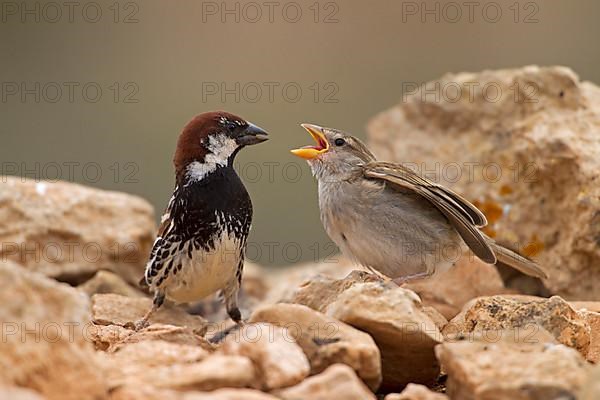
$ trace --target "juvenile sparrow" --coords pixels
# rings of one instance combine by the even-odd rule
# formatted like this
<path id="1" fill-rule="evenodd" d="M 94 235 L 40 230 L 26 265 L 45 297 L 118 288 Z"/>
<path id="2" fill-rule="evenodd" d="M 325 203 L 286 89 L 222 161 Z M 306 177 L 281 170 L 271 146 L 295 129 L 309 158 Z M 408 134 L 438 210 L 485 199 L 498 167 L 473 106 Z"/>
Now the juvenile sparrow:
<path id="1" fill-rule="evenodd" d="M 242 275 L 246 242 L 252 219 L 252 204 L 248 193 L 233 167 L 234 158 L 241 148 L 267 140 L 267 132 L 239 117 L 225 112 L 208 112 L 196 116 L 184 128 L 178 140 L 174 158 L 176 185 L 163 217 L 145 272 L 144 280 L 154 294 L 152 309 L 135 325 L 138 329 L 146 325 L 149 318 L 163 303 L 166 298 L 178 303 L 195 301 L 221 290 L 229 317 L 239 323 L 242 317 L 237 305 L 237 297 Z"/>
<path id="2" fill-rule="evenodd" d="M 399 283 L 430 276 L 452 266 L 466 244 L 477 257 L 489 264 L 503 263 L 533 277 L 546 278 L 546 273 L 535 263 L 501 246 L 478 229 L 488 224 L 483 213 L 463 197 L 444 187 L 420 176 L 411 170 L 399 164 L 378 161 L 360 140 L 341 131 L 309 124 L 301 124 L 311 135 L 317 144 L 292 150 L 293 154 L 307 160 L 318 182 L 318 192 L 321 220 L 330 238 L 336 243 L 343 253 L 369 269 L 377 271 Z"/>

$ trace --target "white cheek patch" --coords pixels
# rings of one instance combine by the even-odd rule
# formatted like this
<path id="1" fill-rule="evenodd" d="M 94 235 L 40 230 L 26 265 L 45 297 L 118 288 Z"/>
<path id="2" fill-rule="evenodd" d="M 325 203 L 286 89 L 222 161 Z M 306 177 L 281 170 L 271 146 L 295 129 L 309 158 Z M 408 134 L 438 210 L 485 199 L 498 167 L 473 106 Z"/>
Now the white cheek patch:
<path id="1" fill-rule="evenodd" d="M 209 174 L 213 172 L 219 167 L 226 166 L 231 155 L 234 153 L 238 146 L 234 139 L 232 139 L 223 134 L 209 136 L 207 147 L 210 152 L 206 154 L 204 162 L 195 161 L 189 164 L 187 168 L 187 176 L 190 183 L 199 181 Z"/>
<path id="2" fill-rule="evenodd" d="M 212 162 L 221 165 L 226 165 L 230 156 L 234 153 L 238 146 L 234 139 L 232 139 L 227 136 L 223 134 L 209 136 L 209 142 L 207 146 L 210 152 L 205 158 L 205 162 Z"/>

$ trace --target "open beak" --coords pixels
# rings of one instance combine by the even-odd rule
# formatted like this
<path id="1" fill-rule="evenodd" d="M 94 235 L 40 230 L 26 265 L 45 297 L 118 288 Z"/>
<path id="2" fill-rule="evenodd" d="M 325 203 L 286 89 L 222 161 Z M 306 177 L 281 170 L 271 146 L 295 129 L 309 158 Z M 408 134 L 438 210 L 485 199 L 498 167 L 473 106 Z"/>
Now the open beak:
<path id="1" fill-rule="evenodd" d="M 251 123 L 249 123 L 247 128 L 244 131 L 242 136 L 237 139 L 238 144 L 243 145 L 252 145 L 264 142 L 264 141 L 268 140 L 268 134 L 261 128 Z"/>
<path id="2" fill-rule="evenodd" d="M 304 147 L 291 150 L 291 153 L 297 156 L 308 160 L 313 159 L 326 152 L 329 150 L 329 144 L 323 132 L 324 128 L 316 125 L 308 124 L 305 123 L 300 125 L 312 136 L 317 145 L 309 146 L 304 146 Z"/>

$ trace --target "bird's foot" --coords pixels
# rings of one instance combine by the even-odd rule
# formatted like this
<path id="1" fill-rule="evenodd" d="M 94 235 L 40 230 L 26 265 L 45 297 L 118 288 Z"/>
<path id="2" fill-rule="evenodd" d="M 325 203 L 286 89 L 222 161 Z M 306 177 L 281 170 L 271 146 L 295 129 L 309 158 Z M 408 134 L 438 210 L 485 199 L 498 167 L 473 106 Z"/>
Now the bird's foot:
<path id="1" fill-rule="evenodd" d="M 165 294 L 162 292 L 157 292 L 154 297 L 152 306 L 148 312 L 143 316 L 141 320 L 136 321 L 134 324 L 134 331 L 138 331 L 148 326 L 149 326 L 149 320 L 152 315 L 160 308 L 163 303 L 165 299 Z"/>
<path id="2" fill-rule="evenodd" d="M 365 278 L 364 282 L 373 282 L 377 283 L 381 282 L 385 282 L 389 280 L 389 278 L 387 278 L 379 274 L 371 273 L 369 273 Z"/>
<path id="3" fill-rule="evenodd" d="M 141 330 L 149 326 L 149 322 L 147 318 L 142 318 L 134 323 L 133 328 L 136 332 Z"/>
<path id="4" fill-rule="evenodd" d="M 368 270 L 369 275 L 366 277 L 365 282 L 386 282 L 390 281 L 390 278 L 384 275 L 371 267 L 367 266 L 366 267 Z"/>

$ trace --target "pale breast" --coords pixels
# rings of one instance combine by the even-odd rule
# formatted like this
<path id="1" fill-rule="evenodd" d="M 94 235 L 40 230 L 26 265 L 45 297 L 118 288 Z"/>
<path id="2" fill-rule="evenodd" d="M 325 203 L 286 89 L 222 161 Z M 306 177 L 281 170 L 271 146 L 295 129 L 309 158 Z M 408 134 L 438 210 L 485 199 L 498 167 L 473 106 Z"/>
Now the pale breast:
<path id="1" fill-rule="evenodd" d="M 214 240 L 214 248 L 207 250 L 201 249 L 181 252 L 180 258 L 182 269 L 178 274 L 171 277 L 166 289 L 166 294 L 168 298 L 176 302 L 189 302 L 198 300 L 210 295 L 234 283 L 237 278 L 236 274 L 241 260 L 243 250 L 241 240 L 226 231 L 221 231 Z"/>
<path id="2" fill-rule="evenodd" d="M 462 250 L 462 241 L 438 210 L 416 194 L 393 191 L 380 184 L 363 187 L 347 183 L 325 183 L 319 186 L 319 194 L 322 222 L 329 236 L 345 254 L 363 265 L 371 267 L 391 278 L 398 278 L 445 269 L 452 265 Z"/>

